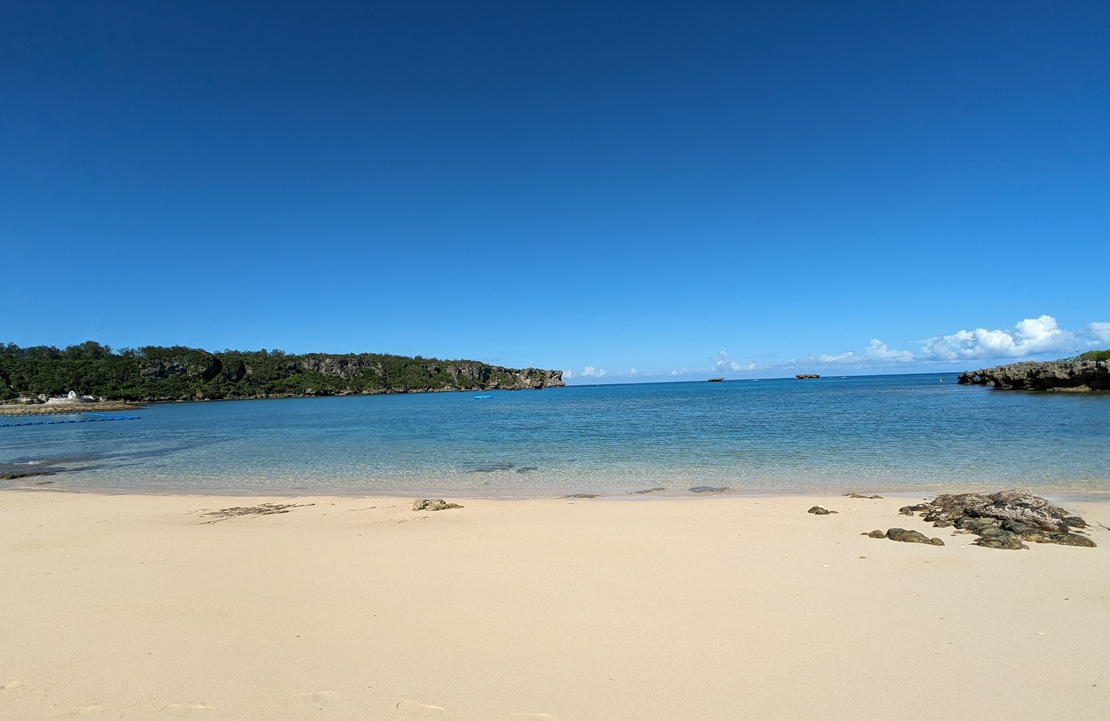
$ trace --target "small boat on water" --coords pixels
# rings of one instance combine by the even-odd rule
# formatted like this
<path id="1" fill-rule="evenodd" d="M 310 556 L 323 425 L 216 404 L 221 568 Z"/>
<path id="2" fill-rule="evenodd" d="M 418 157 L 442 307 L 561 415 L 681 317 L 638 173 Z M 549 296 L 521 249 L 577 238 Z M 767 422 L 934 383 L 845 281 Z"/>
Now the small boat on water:
<path id="1" fill-rule="evenodd" d="M 714 378 L 710 378 L 709 377 L 708 382 L 712 383 L 717 382 L 723 382 L 724 378 L 722 377 L 716 377 Z"/>

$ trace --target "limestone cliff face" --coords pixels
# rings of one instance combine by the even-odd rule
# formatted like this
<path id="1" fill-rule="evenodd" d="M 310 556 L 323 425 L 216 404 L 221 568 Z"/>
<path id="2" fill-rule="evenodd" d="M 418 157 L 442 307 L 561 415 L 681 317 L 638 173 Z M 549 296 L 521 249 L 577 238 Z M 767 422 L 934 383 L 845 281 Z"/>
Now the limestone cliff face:
<path id="1" fill-rule="evenodd" d="M 457 390 L 465 388 L 502 389 L 510 390 L 539 389 L 564 386 L 562 371 L 530 368 L 513 369 L 490 365 L 474 361 L 417 361 L 415 365 L 430 379 L 441 379 L 444 385 L 436 390 Z M 372 374 L 379 377 L 387 377 L 389 373 L 382 361 L 372 358 L 356 356 L 312 355 L 302 358 L 297 365 L 300 370 L 315 372 L 327 377 L 353 380 L 364 374 Z"/>
<path id="2" fill-rule="evenodd" d="M 522 370 L 509 372 L 515 373 L 519 380 L 518 387 L 523 388 L 541 389 L 551 387 L 561 387 L 566 384 L 562 381 L 562 370 L 551 371 L 531 368 L 527 368 Z"/>
<path id="3" fill-rule="evenodd" d="M 1052 391 L 1110 391 L 1110 363 L 1102 360 L 1062 360 L 1045 362 L 1022 362 L 966 372 L 959 376 L 958 383 L 968 385 L 984 385 L 1007 390 Z"/>
<path id="4" fill-rule="evenodd" d="M 220 374 L 222 368 L 220 360 L 214 356 L 209 356 L 201 359 L 176 358 L 162 359 L 148 362 L 141 368 L 140 373 L 144 377 L 157 380 L 183 375 L 190 378 L 202 378 L 205 382 Z"/>

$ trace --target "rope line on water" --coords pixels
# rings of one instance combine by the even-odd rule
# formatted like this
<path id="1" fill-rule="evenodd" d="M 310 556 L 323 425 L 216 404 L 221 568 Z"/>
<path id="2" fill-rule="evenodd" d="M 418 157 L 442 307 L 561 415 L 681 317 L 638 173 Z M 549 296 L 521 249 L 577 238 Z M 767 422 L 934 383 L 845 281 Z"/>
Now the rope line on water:
<path id="1" fill-rule="evenodd" d="M 51 421 L 32 421 L 8 423 L 0 423 L 0 427 L 8 427 L 54 425 L 61 425 L 79 423 L 108 421 L 125 420 L 136 420 L 140 418 L 139 416 L 109 416 L 102 414 L 90 414 L 99 417 Z"/>

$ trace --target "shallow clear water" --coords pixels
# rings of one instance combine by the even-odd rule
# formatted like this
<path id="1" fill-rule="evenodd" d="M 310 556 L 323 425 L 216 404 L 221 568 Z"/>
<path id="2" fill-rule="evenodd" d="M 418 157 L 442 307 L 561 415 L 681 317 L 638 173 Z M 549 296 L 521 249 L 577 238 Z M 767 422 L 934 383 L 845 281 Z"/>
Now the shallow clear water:
<path id="1" fill-rule="evenodd" d="M 496 392 L 479 401 L 473 392 L 169 404 L 147 407 L 136 421 L 0 428 L 0 464 L 60 460 L 58 475 L 0 481 L 0 485 L 105 491 L 276 494 L 355 494 L 545 496 L 584 492 L 619 493 L 657 487 L 684 494 L 691 485 L 725 486 L 742 493 L 879 491 L 927 492 L 1024 486 L 1059 496 L 1110 493 L 1110 394 L 1034 394 L 955 385 L 955 374 L 834 378 L 572 387 L 542 391 Z"/>

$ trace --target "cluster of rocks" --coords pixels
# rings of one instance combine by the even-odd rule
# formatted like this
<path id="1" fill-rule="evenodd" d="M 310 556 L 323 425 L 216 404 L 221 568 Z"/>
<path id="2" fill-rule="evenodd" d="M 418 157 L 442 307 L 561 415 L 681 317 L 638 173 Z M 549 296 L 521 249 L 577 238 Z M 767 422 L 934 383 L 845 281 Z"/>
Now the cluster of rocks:
<path id="1" fill-rule="evenodd" d="M 872 538 L 886 538 L 894 541 L 912 543 L 920 543 L 937 546 L 945 546 L 943 540 L 939 538 L 930 538 L 917 531 L 898 528 L 891 528 L 884 532 L 878 529 L 860 535 L 866 535 Z"/>
<path id="2" fill-rule="evenodd" d="M 958 385 L 982 385 L 1006 390 L 1049 391 L 1110 391 L 1110 361 L 1073 359 L 1045 362 L 1023 362 L 964 372 L 958 378 Z"/>
<path id="3" fill-rule="evenodd" d="M 447 502 L 443 499 L 420 499 L 414 502 L 412 511 L 439 511 L 451 509 L 459 509 L 464 507 L 462 505 Z"/>
<path id="4" fill-rule="evenodd" d="M 1086 547 L 1095 547 L 1095 543 L 1088 537 L 1073 530 L 1086 528 L 1087 524 L 1081 517 L 1074 516 L 1027 490 L 1014 489 L 987 495 L 973 493 L 940 495 L 930 502 L 902 507 L 899 512 L 912 517 L 916 512 L 937 528 L 952 527 L 959 533 L 973 534 L 979 537 L 974 543 L 984 547 L 1002 549 L 1026 549 L 1024 541 Z"/>

